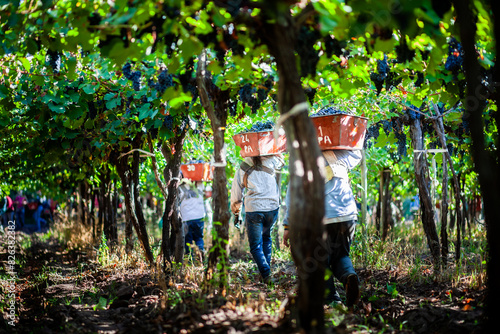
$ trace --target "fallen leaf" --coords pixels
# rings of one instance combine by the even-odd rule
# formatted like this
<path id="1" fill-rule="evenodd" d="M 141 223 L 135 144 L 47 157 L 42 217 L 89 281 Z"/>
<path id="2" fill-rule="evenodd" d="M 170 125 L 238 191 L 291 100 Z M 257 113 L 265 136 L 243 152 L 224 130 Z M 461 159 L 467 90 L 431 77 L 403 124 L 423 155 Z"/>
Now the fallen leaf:
<path id="1" fill-rule="evenodd" d="M 470 311 L 474 308 L 469 304 L 466 304 L 462 309 L 462 311 Z"/>

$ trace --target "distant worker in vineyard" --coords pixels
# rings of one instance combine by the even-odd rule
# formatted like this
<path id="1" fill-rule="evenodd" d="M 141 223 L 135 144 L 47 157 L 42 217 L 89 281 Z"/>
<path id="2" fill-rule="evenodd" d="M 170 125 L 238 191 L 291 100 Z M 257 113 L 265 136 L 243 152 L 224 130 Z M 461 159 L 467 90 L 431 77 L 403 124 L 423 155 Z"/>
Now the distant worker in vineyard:
<path id="1" fill-rule="evenodd" d="M 179 202 L 181 215 L 183 223 L 185 226 L 185 244 L 186 254 L 190 254 L 191 245 L 192 246 L 196 245 L 200 251 L 203 259 L 204 257 L 204 219 L 206 215 L 203 191 L 203 182 L 192 182 L 186 179 L 183 179 L 178 189 L 179 193 Z"/>
<path id="2" fill-rule="evenodd" d="M 333 273 L 326 282 L 326 291 L 325 304 L 337 304 L 343 302 L 335 287 L 333 275 L 343 284 L 346 292 L 346 305 L 350 307 L 358 303 L 359 297 L 359 280 L 349 256 L 351 244 L 353 240 L 357 221 L 357 206 L 349 181 L 348 172 L 361 162 L 361 151 L 353 150 L 329 150 L 322 153 L 326 161 L 325 172 L 325 216 L 323 220 L 328 238 L 325 243 L 328 256 L 326 265 Z M 285 246 L 289 247 L 289 211 L 287 210 L 283 223 L 285 229 L 283 238 Z M 290 199 L 289 191 L 287 191 L 286 200 L 287 207 L 289 207 Z"/>
<path id="3" fill-rule="evenodd" d="M 28 203 L 27 200 L 28 199 L 24 196 L 22 191 L 19 191 L 19 192 L 14 201 L 15 206 L 16 224 L 16 225 L 19 224 L 19 228 L 22 230 L 24 228 L 25 218 L 25 207 Z"/>
<path id="4" fill-rule="evenodd" d="M 9 222 L 10 221 L 14 221 L 14 203 L 10 196 L 6 195 L 2 200 L 2 204 L 0 206 L 1 226 L 8 226 Z"/>
<path id="5" fill-rule="evenodd" d="M 243 203 L 245 211 L 245 222 L 247 229 L 247 233 L 251 254 L 259 270 L 262 280 L 266 284 L 272 283 L 271 272 L 272 240 L 271 235 L 272 230 L 277 220 L 280 203 L 280 198 L 279 173 L 284 164 L 284 160 L 281 154 L 266 156 L 246 157 L 237 170 L 236 170 L 231 189 L 231 199 L 230 204 L 231 210 L 235 216 L 239 215 Z"/>

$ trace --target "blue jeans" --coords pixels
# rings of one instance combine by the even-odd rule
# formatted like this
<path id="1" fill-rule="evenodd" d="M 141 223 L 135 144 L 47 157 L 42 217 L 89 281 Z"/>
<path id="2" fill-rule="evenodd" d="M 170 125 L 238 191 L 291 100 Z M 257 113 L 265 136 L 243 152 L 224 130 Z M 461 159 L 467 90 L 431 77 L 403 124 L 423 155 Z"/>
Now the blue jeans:
<path id="1" fill-rule="evenodd" d="M 20 229 L 23 229 L 25 221 L 25 211 L 24 206 L 23 208 L 16 211 L 16 216 L 17 224 L 15 225 L 19 225 Z"/>
<path id="2" fill-rule="evenodd" d="M 272 244 L 271 231 L 278 217 L 278 213 L 279 209 L 267 212 L 246 212 L 246 217 L 247 233 L 250 247 L 250 251 L 262 277 L 265 278 L 270 275 L 271 270 L 270 267 L 272 251 Z"/>
<path id="3" fill-rule="evenodd" d="M 186 250 L 186 254 L 188 254 L 190 250 L 187 244 L 193 245 L 193 241 L 202 253 L 204 250 L 204 244 L 203 235 L 204 223 L 203 219 L 198 219 L 192 220 L 186 222 L 188 229 L 185 238 Z"/>
<path id="4" fill-rule="evenodd" d="M 335 276 L 341 283 L 345 285 L 348 276 L 352 274 L 356 274 L 351 260 L 349 256 L 351 244 L 355 234 L 356 221 L 353 220 L 344 222 L 327 224 L 326 227 L 327 236 L 326 245 L 328 254 L 327 265 L 333 274 L 326 282 L 327 294 L 326 301 L 328 301 L 336 292 L 333 276 Z"/>

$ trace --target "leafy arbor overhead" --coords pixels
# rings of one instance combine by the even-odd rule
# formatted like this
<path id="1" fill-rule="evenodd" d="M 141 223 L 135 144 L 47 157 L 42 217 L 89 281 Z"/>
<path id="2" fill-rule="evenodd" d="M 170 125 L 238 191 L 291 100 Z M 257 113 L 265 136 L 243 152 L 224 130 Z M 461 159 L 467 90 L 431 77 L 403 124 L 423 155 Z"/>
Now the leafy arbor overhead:
<path id="1" fill-rule="evenodd" d="M 425 230 L 436 268 L 440 267 L 439 248 L 429 186 L 428 160 L 416 150 L 446 146 L 451 156 L 450 165 L 458 171 L 476 171 L 484 201 L 489 241 L 499 234 L 491 223 L 499 219 L 494 207 L 500 198 L 499 171 L 497 92 L 496 87 L 494 6 L 484 1 L 451 2 L 447 1 L 406 1 L 389 5 L 383 1 L 236 1 L 142 1 L 88 2 L 82 1 L 2 2 L 0 41 L 2 81 L 0 88 L 1 161 L 0 176 L 15 188 L 24 187 L 33 174 L 38 178 L 29 186 L 46 188 L 55 193 L 69 191 L 82 182 L 98 183 L 103 166 L 111 166 L 115 179 L 120 175 L 124 191 L 140 192 L 138 171 L 139 151 L 159 146 L 167 159 L 163 180 L 172 194 L 176 187 L 172 182 L 180 161 L 173 163 L 176 140 L 185 141 L 187 146 L 196 135 L 216 136 L 215 158 L 223 154 L 222 141 L 231 146 L 230 133 L 241 129 L 244 117 L 280 116 L 288 137 L 293 207 L 292 237 L 301 235 L 312 225 L 313 235 L 321 236 L 322 198 L 322 181 L 316 161 L 320 154 L 306 111 L 331 104 L 369 118 L 370 124 L 366 142 L 368 163 L 382 170 L 387 167 L 417 180 Z M 198 99 L 201 77 L 196 78 L 199 56 L 206 48 L 207 59 L 204 81 L 209 99 L 203 103 Z M 490 243 L 489 280 L 495 278 L 496 245 Z M 322 328 L 322 323 L 305 315 L 309 309 L 302 301 L 304 326 Z M 318 287 L 313 294 L 322 295 L 321 276 L 317 283 L 308 275 L 301 288 Z M 294 255 L 298 265 L 312 247 L 305 244 Z M 141 213 L 132 196 L 127 202 L 128 215 Z M 221 218 L 227 213 L 225 200 L 215 203 Z M 370 184 L 377 184 L 378 174 L 369 173 Z M 216 114 L 205 116 L 209 103 Z M 135 230 L 140 235 L 146 233 L 138 223 Z M 131 159 L 129 171 L 121 159 Z M 460 203 L 458 199 L 454 204 L 459 218 Z M 222 120 L 221 126 L 214 128 L 214 119 Z M 171 214 L 172 207 L 166 207 L 164 218 Z M 226 158 L 236 160 L 236 150 Z M 148 137 L 152 140 L 151 146 L 145 145 Z M 432 127 L 438 119 L 442 126 Z M 220 196 L 227 192 L 221 185 Z M 164 234 L 164 243 L 172 235 Z"/>

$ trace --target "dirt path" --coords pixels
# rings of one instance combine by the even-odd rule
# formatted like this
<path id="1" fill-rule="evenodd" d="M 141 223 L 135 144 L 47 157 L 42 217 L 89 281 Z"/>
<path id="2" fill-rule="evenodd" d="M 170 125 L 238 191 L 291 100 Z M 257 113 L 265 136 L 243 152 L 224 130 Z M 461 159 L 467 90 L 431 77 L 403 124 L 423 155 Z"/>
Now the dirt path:
<path id="1" fill-rule="evenodd" d="M 15 327 L 4 325 L 0 332 L 17 333 L 247 333 L 255 332 L 292 333 L 297 331 L 290 316 L 283 317 L 287 309 L 287 296 L 295 287 L 293 263 L 286 261 L 277 261 L 274 273 L 279 282 L 274 288 L 268 288 L 261 283 L 248 255 L 238 254 L 234 257 L 230 292 L 226 297 L 202 294 L 194 280 L 184 279 L 162 288 L 150 274 L 138 269 L 104 269 L 88 259 L 87 254 L 82 251 L 65 249 L 53 239 L 42 241 L 33 238 L 31 246 L 27 251 L 25 261 L 19 274 L 19 321 Z M 367 331 L 402 333 L 480 333 L 482 328 L 484 290 L 474 291 L 459 287 L 451 288 L 451 284 L 431 282 L 417 284 L 395 272 L 358 269 L 362 283 L 362 298 L 354 312 L 350 313 L 343 308 L 326 308 L 326 322 L 331 333 L 338 329 L 344 332 Z M 193 275 L 204 268 L 193 268 Z"/>

